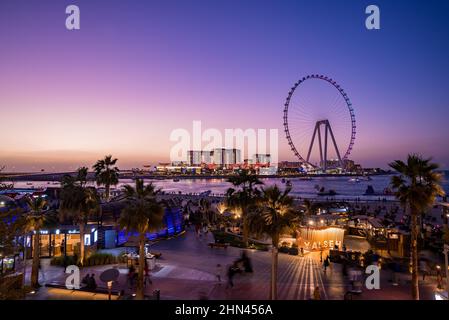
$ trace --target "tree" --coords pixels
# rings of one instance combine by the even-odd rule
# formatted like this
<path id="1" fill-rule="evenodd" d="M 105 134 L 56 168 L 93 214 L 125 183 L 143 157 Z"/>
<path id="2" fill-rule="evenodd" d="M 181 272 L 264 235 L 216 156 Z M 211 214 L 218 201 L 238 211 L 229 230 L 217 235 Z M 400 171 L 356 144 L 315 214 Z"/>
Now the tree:
<path id="1" fill-rule="evenodd" d="M 96 181 L 98 185 L 105 185 L 105 198 L 108 203 L 110 194 L 110 187 L 113 185 L 117 185 L 119 181 L 119 169 L 115 165 L 118 159 L 112 159 L 112 155 L 108 155 L 103 159 L 97 161 L 93 167 L 95 173 Z"/>
<path id="2" fill-rule="evenodd" d="M 418 244 L 419 226 L 418 219 L 422 213 L 425 213 L 434 203 L 436 196 L 445 194 L 440 184 L 442 179 L 441 173 L 436 172 L 438 165 L 434 163 L 431 163 L 431 159 L 423 159 L 420 155 L 412 154 L 407 157 L 407 163 L 397 160 L 389 164 L 391 168 L 397 171 L 398 175 L 393 176 L 391 180 L 391 185 L 397 198 L 405 208 L 409 209 L 411 220 L 411 254 L 412 276 L 412 296 L 414 300 L 419 300 L 418 271 Z"/>
<path id="3" fill-rule="evenodd" d="M 61 200 L 60 207 L 60 219 L 69 219 L 75 224 L 79 226 L 80 234 L 80 253 L 79 262 L 81 266 L 84 264 L 85 256 L 85 247 L 84 238 L 85 232 L 89 219 L 97 213 L 101 211 L 100 199 L 95 187 L 86 187 L 87 181 L 87 167 L 82 167 L 78 169 L 76 177 L 69 175 L 64 175 L 62 182 Z"/>
<path id="4" fill-rule="evenodd" d="M 278 248 L 281 235 L 285 232 L 293 230 L 300 222 L 300 215 L 294 209 L 293 199 L 289 194 L 292 188 L 288 187 L 282 192 L 276 184 L 275 186 L 262 189 L 262 195 L 258 202 L 258 209 L 250 213 L 248 217 L 250 232 L 258 236 L 266 235 L 270 237 L 272 242 L 272 263 L 270 291 L 270 299 L 277 300 L 277 280 L 278 258 Z"/>
<path id="5" fill-rule="evenodd" d="M 164 216 L 164 207 L 157 201 L 156 196 L 160 191 L 151 183 L 145 186 L 143 180 L 137 178 L 135 182 L 135 187 L 128 185 L 125 186 L 126 207 L 122 211 L 119 221 L 120 227 L 129 232 L 134 232 L 138 233 L 139 245 L 139 265 L 138 272 L 137 295 L 137 299 L 143 299 L 144 295 L 143 272 L 145 264 L 145 242 L 147 233 L 160 230 L 164 224 L 163 220 Z"/>
<path id="6" fill-rule="evenodd" d="M 230 177 L 228 180 L 232 185 L 239 188 L 239 191 L 233 188 L 229 188 L 226 193 L 226 200 L 225 200 L 227 207 L 231 210 L 240 212 L 243 226 L 243 241 L 247 247 L 248 245 L 248 239 L 249 231 L 248 218 L 249 214 L 256 204 L 257 200 L 260 195 L 260 190 L 255 186 L 264 184 L 256 176 L 249 173 L 248 170 L 243 170 L 236 176 Z"/>
<path id="7" fill-rule="evenodd" d="M 27 203 L 30 211 L 26 216 L 26 228 L 27 232 L 34 232 L 33 241 L 33 255 L 31 277 L 31 285 L 34 289 L 40 287 L 38 280 L 39 273 L 40 255 L 40 234 L 41 230 L 48 221 L 48 217 L 46 216 L 47 206 L 47 202 L 44 198 L 40 197 L 27 197 Z"/>
<path id="8" fill-rule="evenodd" d="M 22 248 L 18 240 L 19 237 L 23 235 L 25 224 L 25 217 L 22 213 L 22 209 L 0 210 L 0 258 L 3 257 L 19 253 Z M 20 299 L 24 297 L 24 292 L 23 288 L 17 288 L 17 278 L 5 276 L 5 274 L 0 274 L 0 300 L 9 300 Z"/>

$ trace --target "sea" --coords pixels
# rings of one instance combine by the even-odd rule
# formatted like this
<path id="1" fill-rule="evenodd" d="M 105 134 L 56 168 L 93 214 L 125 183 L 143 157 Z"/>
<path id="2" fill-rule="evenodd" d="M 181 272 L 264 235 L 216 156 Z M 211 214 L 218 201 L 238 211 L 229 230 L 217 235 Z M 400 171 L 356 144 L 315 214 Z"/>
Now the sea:
<path id="1" fill-rule="evenodd" d="M 387 196 L 383 194 L 384 190 L 389 187 L 391 179 L 393 175 L 375 175 L 370 177 L 372 180 L 366 180 L 366 177 L 360 177 L 360 180 L 356 181 L 347 176 L 333 176 L 313 177 L 309 180 L 305 180 L 301 178 L 260 178 L 263 183 L 262 187 L 277 185 L 282 188 L 285 188 L 289 180 L 292 188 L 291 195 L 297 198 L 326 199 L 326 198 L 352 200 L 358 199 L 363 200 L 378 200 L 380 199 L 393 200 L 395 196 Z M 206 179 L 197 178 L 193 179 L 182 178 L 178 180 L 168 179 L 161 180 L 157 179 L 145 179 L 145 182 L 151 182 L 167 193 L 197 194 L 209 191 L 213 195 L 223 195 L 232 185 L 225 179 L 208 178 Z M 14 181 L 14 187 L 27 189 L 32 188 L 43 188 L 51 186 L 59 186 L 59 182 L 37 181 Z M 449 192 L 449 171 L 444 171 L 442 186 L 448 195 Z M 337 194 L 333 196 L 319 196 L 317 190 L 324 187 L 324 191 L 334 190 Z M 123 185 L 135 183 L 132 179 L 121 179 L 115 188 L 121 188 Z M 364 195 L 369 185 L 373 187 L 375 195 Z"/>

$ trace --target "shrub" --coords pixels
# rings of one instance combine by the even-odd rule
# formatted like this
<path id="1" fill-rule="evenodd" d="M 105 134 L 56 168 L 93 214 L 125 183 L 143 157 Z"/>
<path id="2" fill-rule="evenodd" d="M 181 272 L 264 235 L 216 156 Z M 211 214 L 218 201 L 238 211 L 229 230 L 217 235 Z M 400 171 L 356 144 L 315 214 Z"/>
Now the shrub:
<path id="1" fill-rule="evenodd" d="M 108 253 L 93 253 L 92 255 L 87 258 L 85 262 L 85 266 L 92 266 L 110 264 L 114 264 L 120 261 L 119 260 L 119 259 L 113 255 Z"/>
<path id="2" fill-rule="evenodd" d="M 76 265 L 77 263 L 77 257 L 75 256 L 60 256 L 56 257 L 53 257 L 50 262 L 51 265 L 62 266 L 64 266 L 64 259 L 66 259 L 66 266 L 71 265 Z"/>

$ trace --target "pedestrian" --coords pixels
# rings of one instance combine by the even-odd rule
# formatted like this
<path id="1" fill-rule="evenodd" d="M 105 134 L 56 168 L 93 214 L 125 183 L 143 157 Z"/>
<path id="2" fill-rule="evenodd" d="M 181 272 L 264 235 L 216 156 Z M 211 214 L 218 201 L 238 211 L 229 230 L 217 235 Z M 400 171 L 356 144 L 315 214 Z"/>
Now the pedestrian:
<path id="1" fill-rule="evenodd" d="M 150 276 L 150 272 L 149 267 L 147 262 L 145 260 L 144 277 L 144 287 L 146 287 L 147 281 L 149 284 L 153 284 L 152 283 Z"/>
<path id="2" fill-rule="evenodd" d="M 304 256 L 304 249 L 302 246 L 300 249 L 301 256 Z"/>
<path id="3" fill-rule="evenodd" d="M 129 287 L 132 289 L 134 286 L 134 281 L 135 269 L 133 265 L 131 265 L 128 272 L 128 279 Z"/>
<path id="4" fill-rule="evenodd" d="M 426 261 L 422 260 L 420 262 L 420 267 L 422 274 L 422 280 L 425 281 L 425 277 L 428 275 L 428 267 Z"/>
<path id="5" fill-rule="evenodd" d="M 68 265 L 68 260 L 67 256 L 64 256 L 63 259 L 63 273 L 66 273 L 66 269 Z"/>
<path id="6" fill-rule="evenodd" d="M 324 273 L 326 273 L 327 267 L 331 264 L 329 263 L 329 259 L 328 257 L 324 260 L 323 265 L 324 269 Z"/>
<path id="7" fill-rule="evenodd" d="M 41 262 L 41 260 L 39 260 L 39 264 L 38 266 L 39 272 L 42 276 L 42 279 L 45 286 L 46 281 L 45 274 L 45 272 L 43 270 Z"/>
<path id="8" fill-rule="evenodd" d="M 246 273 L 252 273 L 253 271 L 251 260 L 248 256 L 246 252 L 242 250 L 240 262 L 242 262 L 243 268 Z"/>
<path id="9" fill-rule="evenodd" d="M 87 284 L 88 289 L 93 290 L 94 290 L 98 287 L 97 286 L 95 278 L 95 274 L 92 273 L 89 279 L 88 280 L 88 286 Z"/>
<path id="10" fill-rule="evenodd" d="M 321 300 L 320 290 L 318 286 L 316 287 L 315 288 L 313 294 L 313 300 Z"/>
<path id="11" fill-rule="evenodd" d="M 234 278 L 236 271 L 237 267 L 235 263 L 234 264 L 229 266 L 227 274 L 228 282 L 226 288 L 233 288 L 234 286 L 233 278 Z"/>
<path id="12" fill-rule="evenodd" d="M 216 267 L 216 273 L 215 271 L 216 278 L 219 283 L 221 283 L 221 280 L 222 268 L 221 264 L 217 264 Z"/>
<path id="13" fill-rule="evenodd" d="M 90 275 L 88 272 L 85 277 L 84 276 L 81 282 L 83 284 L 87 286 L 89 281 Z"/>

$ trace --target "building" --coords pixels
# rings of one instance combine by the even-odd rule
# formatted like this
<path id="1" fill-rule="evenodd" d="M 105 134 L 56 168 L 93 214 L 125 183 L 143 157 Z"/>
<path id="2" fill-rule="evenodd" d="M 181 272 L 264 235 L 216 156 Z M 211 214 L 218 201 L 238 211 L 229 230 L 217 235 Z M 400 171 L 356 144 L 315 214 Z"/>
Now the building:
<path id="1" fill-rule="evenodd" d="M 210 164 L 212 159 L 212 155 L 211 157 L 212 152 L 210 151 L 189 150 L 188 152 L 188 156 L 187 163 L 191 166 L 198 166 L 202 164 Z"/>
<path id="2" fill-rule="evenodd" d="M 117 230 L 114 221 L 119 215 L 125 205 L 125 201 L 116 201 L 102 204 L 103 216 L 104 222 L 99 229 L 97 221 L 90 221 L 85 229 L 84 242 L 86 250 L 101 248 L 114 248 L 123 245 L 128 239 L 135 234 Z M 60 225 L 53 228 L 44 229 L 40 231 L 40 241 L 41 245 L 40 252 L 40 257 L 56 257 L 66 255 L 70 256 L 79 255 L 81 238 L 78 226 L 70 225 Z M 183 231 L 183 219 L 181 210 L 177 207 L 173 207 L 165 209 L 164 220 L 164 227 L 157 232 L 149 233 L 145 236 L 150 240 L 172 236 L 178 234 Z M 25 238 L 27 259 L 33 257 L 33 238 L 36 234 L 31 234 Z"/>
<path id="3" fill-rule="evenodd" d="M 239 149 L 235 149 L 215 148 L 212 152 L 212 160 L 214 164 L 225 166 L 228 165 L 232 165 L 241 163 L 241 152 Z"/>
<path id="4" fill-rule="evenodd" d="M 259 175 L 276 175 L 278 170 L 277 171 L 277 167 L 271 166 L 269 167 L 260 167 L 258 171 Z"/>
<path id="5" fill-rule="evenodd" d="M 271 155 L 269 154 L 254 154 L 253 156 L 253 160 L 255 164 L 268 165 L 269 167 L 271 160 Z"/>

